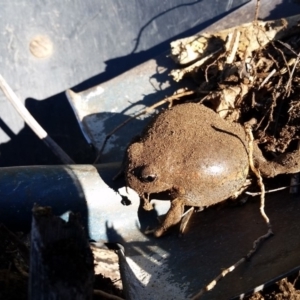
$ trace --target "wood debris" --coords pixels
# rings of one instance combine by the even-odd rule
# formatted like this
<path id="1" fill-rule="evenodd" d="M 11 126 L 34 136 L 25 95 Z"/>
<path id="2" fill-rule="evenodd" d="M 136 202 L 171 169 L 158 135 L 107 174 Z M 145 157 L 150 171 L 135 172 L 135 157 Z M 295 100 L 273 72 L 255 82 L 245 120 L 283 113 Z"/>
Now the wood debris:
<path id="1" fill-rule="evenodd" d="M 189 75 L 197 84 L 200 97 L 197 99 L 212 107 L 221 117 L 234 122 L 244 123 L 253 118 L 257 119 L 257 124 L 253 129 L 255 141 L 259 144 L 265 154 L 272 157 L 285 152 L 294 150 L 300 137 L 300 103 L 299 99 L 300 91 L 300 69 L 299 65 L 300 53 L 299 23 L 300 15 L 289 18 L 266 22 L 256 21 L 213 34 L 205 33 L 172 42 L 171 47 L 171 55 L 174 60 L 183 67 L 172 71 L 171 74 L 176 82 Z"/>

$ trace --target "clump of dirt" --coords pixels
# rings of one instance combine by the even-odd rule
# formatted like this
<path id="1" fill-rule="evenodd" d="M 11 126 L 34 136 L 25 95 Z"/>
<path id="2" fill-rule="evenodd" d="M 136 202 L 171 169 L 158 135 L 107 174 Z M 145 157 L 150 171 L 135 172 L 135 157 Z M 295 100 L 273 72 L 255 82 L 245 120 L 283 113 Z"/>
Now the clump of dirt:
<path id="1" fill-rule="evenodd" d="M 0 299 L 11 300 L 25 300 L 29 299 L 28 294 L 29 266 L 29 239 L 27 233 L 26 235 L 20 232 L 12 232 L 3 225 L 0 224 Z M 108 294 L 123 297 L 123 294 L 121 282 L 116 283 L 111 279 L 114 279 L 99 273 L 100 271 L 109 272 L 112 264 L 114 265 L 114 277 L 117 277 L 120 282 L 120 274 L 115 270 L 118 263 L 117 255 L 112 256 L 110 253 L 111 260 L 105 264 L 105 261 L 100 263 L 99 261 L 95 263 L 95 273 L 94 290 L 100 290 L 105 292 Z M 91 248 L 98 260 L 102 257 L 107 260 L 107 254 L 104 252 L 112 252 L 109 250 L 103 250 L 99 253 L 96 248 L 92 246 Z M 106 296 L 101 296 L 95 295 L 94 299 L 107 299 Z M 72 255 L 73 248 L 70 248 L 70 255 Z M 72 276 L 72 274 L 64 274 L 67 276 Z"/>
<path id="2" fill-rule="evenodd" d="M 17 233 L 13 234 L 0 224 L 0 299 L 13 300 L 18 300 L 16 299 L 24 300 L 28 300 L 28 273 L 29 265 L 28 267 L 29 252 L 25 245 L 22 240 L 24 235 L 21 233 Z"/>
<path id="3" fill-rule="evenodd" d="M 198 60 L 191 65 L 178 70 L 174 70 L 172 74 L 176 81 L 187 75 L 191 76 L 198 86 L 198 99 L 202 102 L 213 107 L 220 116 L 230 121 L 243 123 L 254 119 L 254 137 L 266 155 L 274 156 L 295 149 L 300 136 L 300 68 L 299 61 L 300 45 L 298 19 L 281 20 L 269 22 L 261 22 L 255 21 L 251 24 L 243 25 L 235 28 L 210 35 L 206 34 L 183 40 L 176 41 L 176 45 L 173 45 L 173 57 L 180 62 L 181 57 L 198 55 Z M 212 50 L 208 53 L 198 47 L 208 47 L 208 43 L 213 43 L 212 36 L 218 37 L 219 43 L 214 47 L 210 46 Z M 206 46 L 198 43 L 206 37 Z M 224 42 L 220 48 L 220 40 Z"/>
<path id="4" fill-rule="evenodd" d="M 119 297 L 124 298 L 124 295 L 122 290 L 117 287 L 116 288 L 115 282 L 113 282 L 111 278 L 107 277 L 106 277 L 102 274 L 97 274 L 99 275 L 95 275 L 95 278 L 94 289 L 103 291 L 110 295 L 114 295 Z M 101 297 L 95 297 L 95 299 L 101 299 Z M 103 299 L 108 299 L 105 297 L 103 297 Z"/>
<path id="5" fill-rule="evenodd" d="M 263 291 L 262 292 L 258 292 L 249 297 L 245 299 L 252 300 L 299 300 L 300 298 L 300 289 L 299 274 L 295 275 L 292 275 L 288 277 L 282 279 L 275 284 L 270 286 Z"/>

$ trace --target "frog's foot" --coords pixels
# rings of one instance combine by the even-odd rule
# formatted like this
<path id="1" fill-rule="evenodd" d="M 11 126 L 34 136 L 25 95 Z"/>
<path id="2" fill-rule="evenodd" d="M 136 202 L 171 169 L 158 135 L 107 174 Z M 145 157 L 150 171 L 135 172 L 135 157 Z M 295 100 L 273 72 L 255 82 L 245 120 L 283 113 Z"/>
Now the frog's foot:
<path id="1" fill-rule="evenodd" d="M 166 233 L 168 229 L 178 224 L 181 220 L 182 215 L 184 210 L 184 203 L 183 199 L 178 198 L 172 201 L 171 202 L 171 206 L 164 220 L 161 225 L 158 226 L 153 232 L 155 237 L 159 237 Z"/>
<path id="2" fill-rule="evenodd" d="M 147 211 L 151 211 L 153 209 L 153 205 L 150 202 L 149 194 L 146 194 L 145 192 L 145 194 L 141 196 L 141 198 L 143 202 L 143 209 Z"/>
<path id="3" fill-rule="evenodd" d="M 254 150 L 254 155 L 256 167 L 260 170 L 262 176 L 269 178 L 274 177 L 281 174 L 292 174 L 300 172 L 300 150 L 296 150 L 292 152 L 282 154 L 272 161 L 268 161 L 264 158 L 260 149 L 256 146 Z"/>
<path id="4" fill-rule="evenodd" d="M 246 180 L 241 188 L 235 192 L 234 193 L 230 198 L 233 200 L 237 199 L 247 188 L 248 190 L 248 188 L 251 184 L 252 183 L 250 179 L 246 179 Z"/>
<path id="5" fill-rule="evenodd" d="M 195 207 L 192 207 L 190 208 L 183 214 L 180 225 L 180 229 L 179 232 L 180 236 L 184 234 L 185 229 L 195 209 L 193 208 Z"/>

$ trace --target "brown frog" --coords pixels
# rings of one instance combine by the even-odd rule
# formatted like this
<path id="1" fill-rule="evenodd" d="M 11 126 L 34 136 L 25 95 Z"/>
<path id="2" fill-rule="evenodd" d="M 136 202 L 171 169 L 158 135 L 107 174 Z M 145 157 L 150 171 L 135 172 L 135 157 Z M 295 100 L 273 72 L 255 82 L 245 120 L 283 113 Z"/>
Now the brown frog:
<path id="1" fill-rule="evenodd" d="M 127 185 L 136 191 L 148 206 L 150 194 L 167 193 L 171 206 L 162 224 L 154 230 L 154 234 L 157 238 L 162 235 L 172 226 L 180 222 L 184 210 L 184 206 L 201 207 L 209 206 L 222 201 L 232 196 L 244 186 L 249 170 L 248 144 L 244 128 L 239 124 L 227 122 L 212 110 L 202 105 L 193 103 L 178 105 L 157 115 L 147 127 L 138 141 L 131 144 L 127 150 L 127 158 L 126 175 Z M 290 153 L 279 158 L 275 161 L 271 162 L 266 161 L 258 147 L 255 146 L 254 156 L 256 164 L 259 168 L 263 176 L 271 177 L 284 173 L 294 173 L 299 171 L 300 156 L 298 152 Z"/>

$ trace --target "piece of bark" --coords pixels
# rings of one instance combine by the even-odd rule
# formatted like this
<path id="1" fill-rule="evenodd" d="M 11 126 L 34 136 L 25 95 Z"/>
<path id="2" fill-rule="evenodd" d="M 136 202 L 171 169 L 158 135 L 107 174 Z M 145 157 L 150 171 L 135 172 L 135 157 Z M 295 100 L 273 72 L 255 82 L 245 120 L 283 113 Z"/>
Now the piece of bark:
<path id="1" fill-rule="evenodd" d="M 218 49 L 223 47 L 230 55 L 232 51 L 232 47 L 226 49 L 225 45 L 228 40 L 235 31 L 238 35 L 237 49 L 234 51 L 242 60 L 247 58 L 254 51 L 263 47 L 271 41 L 280 39 L 286 35 L 287 30 L 297 25 L 299 16 L 294 16 L 289 18 L 270 21 L 260 21 L 247 23 L 231 28 L 212 33 L 202 32 L 196 35 L 171 42 L 171 56 L 175 62 L 181 65 L 188 65 L 209 55 Z"/>
<path id="2" fill-rule="evenodd" d="M 60 218 L 52 215 L 51 208 L 34 206 L 33 211 L 31 238 L 30 279 L 29 282 L 29 299 L 34 300 L 42 299 L 46 300 L 71 299 L 77 300 L 86 299 L 92 299 L 93 293 L 94 270 L 93 265 L 93 256 L 89 246 L 88 240 L 77 215 L 70 213 L 68 223 Z"/>

